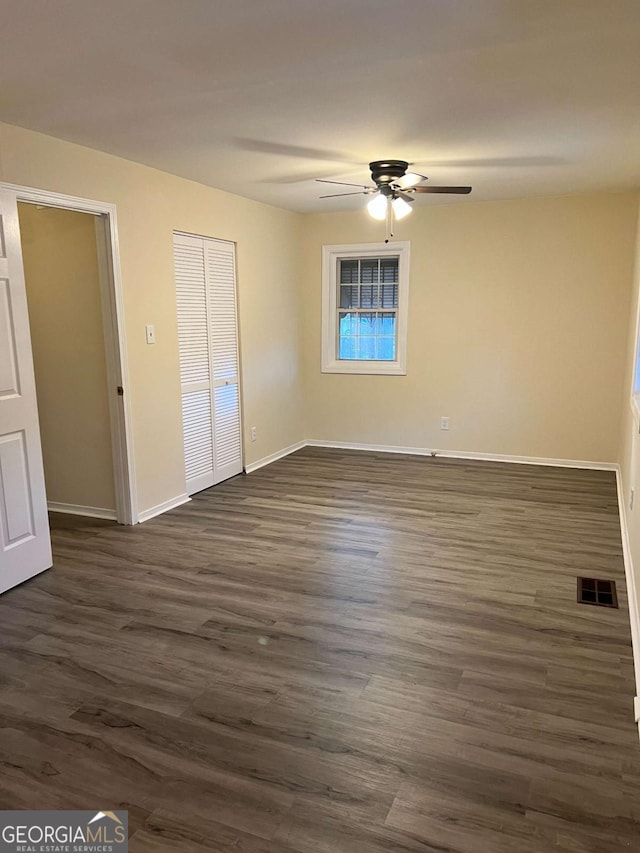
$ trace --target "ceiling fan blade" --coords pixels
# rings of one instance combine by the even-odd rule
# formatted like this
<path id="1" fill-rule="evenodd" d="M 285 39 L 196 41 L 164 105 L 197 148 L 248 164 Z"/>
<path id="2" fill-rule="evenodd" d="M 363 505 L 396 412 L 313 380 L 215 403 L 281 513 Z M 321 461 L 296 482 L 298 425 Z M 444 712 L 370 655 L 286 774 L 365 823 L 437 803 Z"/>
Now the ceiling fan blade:
<path id="1" fill-rule="evenodd" d="M 468 194 L 472 191 L 472 187 L 468 186 L 415 186 L 409 191 L 416 193 L 430 193 L 453 194 Z"/>
<path id="2" fill-rule="evenodd" d="M 395 197 L 398 197 L 409 203 L 415 201 L 415 197 L 399 189 L 395 189 L 394 192 Z"/>
<path id="3" fill-rule="evenodd" d="M 366 185 L 355 183 L 346 182 L 338 181 L 327 179 L 319 179 L 315 178 L 316 182 L 320 182 L 341 185 L 345 186 L 360 187 L 364 190 L 370 189 Z"/>
<path id="4" fill-rule="evenodd" d="M 319 198 L 328 198 L 349 196 L 356 195 L 366 194 L 370 194 L 371 190 L 361 190 L 357 192 L 352 192 L 332 194 L 320 196 Z"/>
<path id="5" fill-rule="evenodd" d="M 408 172 L 403 176 L 393 183 L 394 187 L 403 190 L 415 186 L 423 181 L 429 180 L 426 176 L 412 172 Z"/>

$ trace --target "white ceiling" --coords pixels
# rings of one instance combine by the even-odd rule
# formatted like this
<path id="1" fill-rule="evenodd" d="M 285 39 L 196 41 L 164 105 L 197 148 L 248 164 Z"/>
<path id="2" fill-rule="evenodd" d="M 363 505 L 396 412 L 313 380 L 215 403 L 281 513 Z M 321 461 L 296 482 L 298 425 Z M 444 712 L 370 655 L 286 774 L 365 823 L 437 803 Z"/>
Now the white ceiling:
<path id="1" fill-rule="evenodd" d="M 407 158 L 434 183 L 473 184 L 471 200 L 640 187 L 640 0 L 226 0 L 3 0 L 0 21 L 0 120 L 100 149 L 242 195 L 298 211 L 352 209 L 364 204 L 361 197 L 319 200 L 328 185 L 314 184 L 313 176 L 367 183 L 370 159 Z M 448 197 L 419 197 L 418 205 L 448 202 Z"/>

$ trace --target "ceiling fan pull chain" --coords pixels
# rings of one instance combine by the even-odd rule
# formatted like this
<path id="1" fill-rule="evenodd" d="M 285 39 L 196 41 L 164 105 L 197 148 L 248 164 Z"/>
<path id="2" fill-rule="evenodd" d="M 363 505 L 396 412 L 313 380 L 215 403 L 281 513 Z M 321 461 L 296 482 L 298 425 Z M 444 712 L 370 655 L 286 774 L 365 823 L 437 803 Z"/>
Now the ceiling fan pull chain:
<path id="1" fill-rule="evenodd" d="M 387 199 L 386 231 L 387 232 L 387 236 L 384 243 L 388 243 L 393 236 L 393 207 L 389 199 Z"/>

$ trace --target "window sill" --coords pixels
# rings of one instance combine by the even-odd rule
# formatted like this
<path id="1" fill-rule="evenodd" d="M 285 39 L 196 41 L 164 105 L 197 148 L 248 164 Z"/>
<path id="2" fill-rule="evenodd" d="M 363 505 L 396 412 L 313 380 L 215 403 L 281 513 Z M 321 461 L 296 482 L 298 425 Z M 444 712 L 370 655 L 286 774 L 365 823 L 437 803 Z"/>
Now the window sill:
<path id="1" fill-rule="evenodd" d="M 391 362 L 386 364 L 382 362 L 334 361 L 322 366 L 321 371 L 325 373 L 367 375 L 388 375 L 405 376 L 407 372 L 406 367 L 396 362 Z"/>

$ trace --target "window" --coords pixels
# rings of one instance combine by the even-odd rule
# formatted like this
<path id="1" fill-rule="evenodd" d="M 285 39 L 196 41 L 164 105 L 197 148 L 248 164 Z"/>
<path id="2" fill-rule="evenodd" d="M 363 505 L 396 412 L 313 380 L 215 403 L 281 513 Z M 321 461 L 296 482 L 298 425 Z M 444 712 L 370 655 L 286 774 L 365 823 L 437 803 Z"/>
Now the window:
<path id="1" fill-rule="evenodd" d="M 375 244 L 332 246 L 323 246 L 323 341 L 322 372 L 406 375 L 406 345 L 409 245 L 407 241 L 391 244 Z"/>

